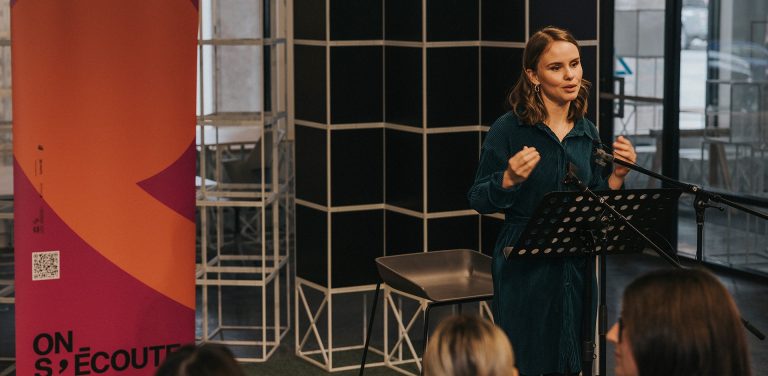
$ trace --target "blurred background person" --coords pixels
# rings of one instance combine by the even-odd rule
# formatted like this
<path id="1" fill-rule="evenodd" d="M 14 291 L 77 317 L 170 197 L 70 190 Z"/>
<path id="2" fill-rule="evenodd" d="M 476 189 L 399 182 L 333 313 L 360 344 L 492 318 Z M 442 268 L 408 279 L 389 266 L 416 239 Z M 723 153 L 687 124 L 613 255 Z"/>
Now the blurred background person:
<path id="1" fill-rule="evenodd" d="M 512 348 L 508 339 L 504 332 L 487 320 L 473 316 L 458 315 L 449 317 L 440 323 L 431 337 L 426 351 L 424 355 L 424 376 L 518 376 Z"/>
<path id="2" fill-rule="evenodd" d="M 708 271 L 697 269 L 674 269 L 656 271 L 643 275 L 631 283 L 625 290 L 622 301 L 622 311 L 617 323 L 609 331 L 607 339 L 616 345 L 615 355 L 617 376 L 692 375 L 751 376 L 748 348 L 740 314 L 731 296 L 723 285 Z"/>
<path id="3" fill-rule="evenodd" d="M 184 346 L 169 355 L 163 363 L 158 369 L 155 376 L 246 376 L 243 370 L 229 349 L 223 345 L 211 343 L 208 343 L 197 346 L 192 344 Z"/>

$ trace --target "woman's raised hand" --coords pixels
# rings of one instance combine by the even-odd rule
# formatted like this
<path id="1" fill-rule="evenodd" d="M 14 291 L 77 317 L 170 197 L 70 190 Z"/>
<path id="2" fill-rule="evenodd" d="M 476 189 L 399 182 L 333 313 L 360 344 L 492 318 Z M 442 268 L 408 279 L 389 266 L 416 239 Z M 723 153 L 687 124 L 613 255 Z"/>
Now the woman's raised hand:
<path id="1" fill-rule="evenodd" d="M 525 181 L 541 159 L 539 152 L 533 147 L 524 146 L 523 149 L 508 159 L 507 169 L 505 170 L 502 185 L 503 188 L 509 188 L 514 185 Z"/>
<path id="2" fill-rule="evenodd" d="M 631 142 L 626 138 L 622 136 L 619 136 L 612 145 L 614 151 L 613 154 L 614 157 L 634 164 L 636 161 L 636 152 Z M 624 178 L 630 170 L 629 168 L 622 166 L 618 164 L 614 164 L 614 169 L 613 174 L 619 178 Z"/>

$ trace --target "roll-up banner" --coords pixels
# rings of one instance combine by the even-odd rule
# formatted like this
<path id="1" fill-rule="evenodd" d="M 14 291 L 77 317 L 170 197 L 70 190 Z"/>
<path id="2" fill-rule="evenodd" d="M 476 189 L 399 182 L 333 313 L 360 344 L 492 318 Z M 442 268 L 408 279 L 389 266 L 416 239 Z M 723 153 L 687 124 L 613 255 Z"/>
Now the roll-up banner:
<path id="1" fill-rule="evenodd" d="M 194 274 L 195 226 L 194 212 L 196 59 L 198 8 L 196 0 L 16 0 L 11 2 L 15 240 L 16 328 L 17 375 L 76 375 L 99 374 L 151 375 L 168 353 L 183 344 L 194 342 L 195 298 Z"/>

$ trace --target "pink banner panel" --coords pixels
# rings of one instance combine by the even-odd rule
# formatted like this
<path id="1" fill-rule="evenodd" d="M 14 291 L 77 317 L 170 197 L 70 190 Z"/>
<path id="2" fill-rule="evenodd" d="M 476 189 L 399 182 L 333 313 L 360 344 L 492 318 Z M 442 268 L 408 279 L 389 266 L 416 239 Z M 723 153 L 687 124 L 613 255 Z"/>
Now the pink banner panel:
<path id="1" fill-rule="evenodd" d="M 16 326 L 17 374 L 22 375 L 73 375 L 100 374 L 151 375 L 170 350 L 194 341 L 195 309 L 195 227 L 194 214 L 196 53 L 198 12 L 196 1 L 16 0 L 11 8 L 13 81 Z"/>

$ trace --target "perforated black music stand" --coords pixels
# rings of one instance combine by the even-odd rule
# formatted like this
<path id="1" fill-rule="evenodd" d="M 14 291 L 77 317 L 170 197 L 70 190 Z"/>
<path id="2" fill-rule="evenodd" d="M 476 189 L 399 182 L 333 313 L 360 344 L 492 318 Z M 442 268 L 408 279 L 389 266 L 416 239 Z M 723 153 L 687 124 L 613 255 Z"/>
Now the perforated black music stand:
<path id="1" fill-rule="evenodd" d="M 668 214 L 676 205 L 681 192 L 677 189 L 649 189 L 645 190 L 601 191 L 593 192 L 606 203 L 600 202 L 586 193 L 578 192 L 551 192 L 543 198 L 514 247 L 504 247 L 504 256 L 550 256 L 559 257 L 571 255 L 584 255 L 605 249 L 609 254 L 641 252 L 646 246 L 644 240 L 639 234 L 627 230 L 627 226 L 619 223 L 608 223 L 611 214 L 605 206 L 610 205 L 633 224 L 636 228 L 645 233 L 659 233 L 671 224 L 673 217 Z M 607 230 L 605 241 L 597 245 L 591 237 L 595 231 L 600 231 Z"/>
<path id="2" fill-rule="evenodd" d="M 584 191 L 552 192 L 544 196 L 515 245 L 503 248 L 506 258 L 519 257 L 550 257 L 585 256 L 589 258 L 585 268 L 584 312 L 582 326 L 582 371 L 591 370 L 594 356 L 594 343 L 591 332 L 592 282 L 597 254 L 602 255 L 641 252 L 651 242 L 644 233 L 660 234 L 674 217 L 669 215 L 677 204 L 677 200 L 681 193 L 680 189 L 666 189 L 603 191 L 593 192 L 582 186 Z M 604 367 L 605 332 L 607 315 L 605 305 L 605 257 L 601 257 L 600 309 L 599 313 L 601 357 L 600 371 L 601 375 Z"/>

